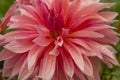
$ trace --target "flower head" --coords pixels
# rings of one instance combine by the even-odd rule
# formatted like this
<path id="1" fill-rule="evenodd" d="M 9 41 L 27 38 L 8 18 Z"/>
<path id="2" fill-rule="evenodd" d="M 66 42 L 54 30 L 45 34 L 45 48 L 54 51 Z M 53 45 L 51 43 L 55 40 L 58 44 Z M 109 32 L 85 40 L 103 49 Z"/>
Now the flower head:
<path id="1" fill-rule="evenodd" d="M 114 31 L 112 26 L 110 26 L 113 21 L 113 20 L 117 15 L 115 12 L 101 11 L 104 8 L 108 8 L 114 5 L 111 3 L 100 3 L 99 0 L 34 0 L 28 1 L 27 4 L 23 2 L 20 2 L 16 9 L 17 9 L 18 13 L 11 16 L 10 20 L 7 24 L 9 27 L 9 29 L 17 29 L 4 35 L 4 39 L 1 43 L 2 46 L 3 44 L 5 49 L 0 52 L 0 60 L 5 60 L 4 64 L 3 75 L 3 76 L 10 77 L 10 78 L 16 75 L 18 75 L 18 80 L 74 80 L 100 80 L 99 76 L 100 62 L 101 61 L 102 61 L 111 67 L 112 65 L 113 64 L 118 65 L 118 63 L 115 57 L 116 50 L 115 52 L 114 48 L 110 45 L 114 45 L 119 41 L 118 34 Z M 21 0 L 17 0 L 18 2 Z"/>

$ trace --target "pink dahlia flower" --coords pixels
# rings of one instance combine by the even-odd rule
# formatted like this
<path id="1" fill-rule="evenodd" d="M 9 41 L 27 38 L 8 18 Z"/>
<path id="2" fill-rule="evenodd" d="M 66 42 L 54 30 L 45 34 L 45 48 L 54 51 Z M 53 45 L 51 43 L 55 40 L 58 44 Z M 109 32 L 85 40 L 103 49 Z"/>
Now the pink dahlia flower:
<path id="1" fill-rule="evenodd" d="M 18 74 L 18 80 L 100 80 L 99 76 L 100 64 L 101 61 L 105 63 L 112 68 L 112 64 L 118 65 L 115 55 L 116 51 L 114 49 L 111 45 L 114 45 L 119 41 L 118 34 L 114 31 L 112 26 L 110 26 L 114 19 L 118 14 L 114 12 L 104 11 L 101 12 L 102 9 L 110 7 L 114 5 L 110 3 L 100 3 L 99 0 L 32 0 L 28 0 L 24 2 L 26 0 L 17 0 L 19 3 L 13 11 L 15 13 L 11 15 L 8 22 L 6 22 L 10 29 L 17 29 L 2 36 L 0 36 L 1 42 L 0 44 L 4 46 L 4 50 L 0 51 L 0 61 L 5 60 L 4 65 L 3 72 L 3 76 L 12 78 Z"/>

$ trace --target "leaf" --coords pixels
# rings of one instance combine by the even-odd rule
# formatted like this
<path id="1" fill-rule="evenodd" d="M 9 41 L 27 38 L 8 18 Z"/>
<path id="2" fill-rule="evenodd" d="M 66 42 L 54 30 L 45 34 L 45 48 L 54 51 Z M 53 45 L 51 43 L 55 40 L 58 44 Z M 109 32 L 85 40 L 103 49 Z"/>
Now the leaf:
<path id="1" fill-rule="evenodd" d="M 111 74 L 119 79 L 120 79 L 120 67 L 117 67 L 115 71 L 111 73 Z"/>

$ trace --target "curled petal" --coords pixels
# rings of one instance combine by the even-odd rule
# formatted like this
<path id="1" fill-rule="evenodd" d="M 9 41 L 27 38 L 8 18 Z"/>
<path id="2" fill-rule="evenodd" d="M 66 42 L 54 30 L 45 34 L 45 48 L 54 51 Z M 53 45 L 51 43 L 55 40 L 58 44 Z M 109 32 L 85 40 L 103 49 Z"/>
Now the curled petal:
<path id="1" fill-rule="evenodd" d="M 8 23 L 11 17 L 14 13 L 18 5 L 18 3 L 14 3 L 7 12 L 5 16 L 2 20 L 2 24 L 0 26 L 0 33 L 4 28 L 4 26 L 5 28 Z"/>

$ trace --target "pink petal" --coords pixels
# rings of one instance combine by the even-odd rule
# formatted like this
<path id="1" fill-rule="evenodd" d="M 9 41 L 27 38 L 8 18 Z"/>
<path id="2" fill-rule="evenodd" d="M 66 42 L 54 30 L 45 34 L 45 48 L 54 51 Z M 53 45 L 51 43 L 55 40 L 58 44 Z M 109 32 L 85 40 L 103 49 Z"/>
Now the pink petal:
<path id="1" fill-rule="evenodd" d="M 69 29 L 66 29 L 62 28 L 62 36 L 64 36 L 68 35 L 69 31 Z"/>
<path id="2" fill-rule="evenodd" d="M 88 15 L 96 13 L 102 9 L 105 8 L 109 8 L 113 6 L 115 4 L 111 3 L 100 3 L 94 2 L 96 3 L 93 3 L 89 5 L 84 7 L 80 10 L 79 15 L 86 14 L 84 15 Z M 93 8 L 94 7 L 94 9 L 90 9 Z"/>
<path id="3" fill-rule="evenodd" d="M 88 38 L 100 38 L 104 37 L 104 35 L 97 32 L 90 31 L 82 30 L 81 31 L 77 31 L 70 34 L 67 36 L 74 38 L 75 37 Z"/>
<path id="4" fill-rule="evenodd" d="M 5 49 L 1 51 L 0 54 L 0 61 L 9 59 L 17 55 L 17 54 L 14 53 L 6 49 Z"/>
<path id="5" fill-rule="evenodd" d="M 3 35 L 0 35 L 0 42 L 4 41 L 5 39 Z"/>
<path id="6" fill-rule="evenodd" d="M 99 41 L 109 43 L 113 45 L 116 45 L 117 44 L 119 40 L 118 36 L 119 34 L 113 30 L 109 29 L 103 29 L 98 31 L 99 33 L 104 35 L 106 37 L 99 39 L 101 40 L 97 40 Z"/>
<path id="7" fill-rule="evenodd" d="M 85 22 L 85 25 L 89 23 L 86 22 L 85 21 L 87 21 L 87 20 L 92 20 L 93 19 L 94 20 L 94 24 L 96 22 L 97 23 L 97 21 L 96 20 L 98 20 L 98 22 L 100 22 L 99 20 L 101 20 L 102 22 L 104 21 L 104 22 L 106 22 L 106 19 L 97 14 L 94 14 L 94 15 L 89 15 L 90 16 L 82 15 L 82 16 L 80 15 L 80 16 L 76 17 L 73 18 L 73 20 L 71 21 L 71 24 L 69 25 L 71 29 L 74 29 L 74 28 L 80 27 L 80 25 L 83 26 L 81 24 Z M 90 22 L 90 24 L 93 24 Z M 86 25 L 89 26 L 89 25 Z M 97 19 L 95 20 L 95 19 Z"/>
<path id="8" fill-rule="evenodd" d="M 91 3 L 95 2 L 99 2 L 101 0 L 81 0 L 82 5 L 83 3 L 87 3 L 90 2 L 88 3 L 92 2 Z"/>
<path id="9" fill-rule="evenodd" d="M 72 78 L 68 77 L 63 68 L 63 65 L 62 65 L 58 63 L 56 63 L 56 71 L 53 77 L 53 80 L 65 80 L 69 79 L 68 80 Z M 58 60 L 58 62 L 59 62 L 59 61 Z"/>
<path id="10" fill-rule="evenodd" d="M 17 31 L 19 32 L 15 34 L 14 39 L 28 39 L 37 37 L 38 35 L 36 32 L 32 31 Z M 22 34 L 21 35 L 21 33 L 22 33 Z M 24 34 L 24 35 L 23 36 L 23 34 Z"/>
<path id="11" fill-rule="evenodd" d="M 66 52 L 67 50 L 73 59 L 75 63 L 79 68 L 80 70 L 84 71 L 84 63 L 82 55 L 80 51 L 79 52 L 77 47 L 78 46 L 76 46 L 71 43 L 67 44 L 68 43 L 64 43 L 64 45 L 63 45 L 66 50 Z"/>
<path id="12" fill-rule="evenodd" d="M 58 56 L 60 52 L 58 48 L 58 46 L 56 46 L 48 53 L 51 55 Z"/>
<path id="13" fill-rule="evenodd" d="M 94 51 L 92 52 L 96 54 L 94 55 L 101 59 L 103 59 L 103 56 L 101 52 L 100 51 L 100 46 L 97 42 L 90 40 L 86 41 L 86 42 L 89 46 L 89 47 L 94 50 L 91 51 Z"/>
<path id="14" fill-rule="evenodd" d="M 43 2 L 46 4 L 48 4 L 46 5 L 50 8 L 52 5 L 53 0 L 40 0 Z"/>
<path id="15" fill-rule="evenodd" d="M 0 35 L 0 46 L 4 45 L 5 37 L 2 35 Z"/>
<path id="16" fill-rule="evenodd" d="M 41 61 L 41 66 L 39 76 L 40 77 L 44 80 L 51 80 L 53 76 L 55 71 L 56 58 L 57 57 L 52 55 L 46 54 L 42 62 Z M 49 74 L 49 75 L 48 76 L 48 74 Z"/>
<path id="17" fill-rule="evenodd" d="M 66 7 L 62 9 L 64 9 L 64 22 L 65 24 L 69 24 L 72 19 L 73 14 L 80 8 L 77 6 L 80 6 L 80 0 L 75 0 L 70 2 L 70 0 L 65 0 L 65 3 L 67 3 L 63 5 Z M 69 17 L 70 16 L 72 17 Z"/>
<path id="18" fill-rule="evenodd" d="M 20 72 L 21 67 L 24 62 L 26 55 L 22 55 L 21 58 L 19 58 L 14 66 L 14 69 L 13 67 L 11 75 L 12 77 L 16 75 Z"/>
<path id="19" fill-rule="evenodd" d="M 93 67 L 94 76 L 94 80 L 100 80 L 99 71 L 101 67 L 99 60 L 94 59 L 90 59 L 91 62 Z"/>
<path id="20" fill-rule="evenodd" d="M 88 43 L 87 45 L 87 39 L 76 39 L 78 38 L 74 39 L 70 38 L 69 40 L 74 43 L 78 45 L 79 45 L 79 49 L 81 53 L 87 56 L 97 56 L 97 55 L 101 56 L 101 55 L 95 52 L 95 49 L 94 51 L 92 47 L 91 47 L 93 44 L 90 46 L 89 45 Z"/>
<path id="21" fill-rule="evenodd" d="M 83 73 L 84 73 L 88 76 L 93 77 L 91 78 L 95 77 L 93 75 L 93 68 L 92 64 L 87 56 L 83 56 L 84 64 L 84 69 Z"/>
<path id="22" fill-rule="evenodd" d="M 10 37 L 14 37 L 17 33 L 20 33 L 17 31 L 13 31 L 15 32 L 10 32 L 4 35 L 5 40 L 1 43 L 5 44 L 12 41 L 13 40 L 15 39 Z"/>
<path id="23" fill-rule="evenodd" d="M 22 65 L 21 69 L 19 73 L 18 80 L 25 80 L 29 78 L 29 77 L 33 72 L 34 71 L 34 67 L 32 67 L 29 71 L 27 65 L 27 60 L 24 60 L 23 64 Z"/>
<path id="24" fill-rule="evenodd" d="M 39 25 L 38 26 L 34 26 L 37 31 L 38 32 L 40 36 L 45 35 L 45 36 L 49 36 L 50 32 L 45 26 Z"/>
<path id="25" fill-rule="evenodd" d="M 73 77 L 74 73 L 74 65 L 72 59 L 68 57 L 63 54 L 63 58 L 64 62 L 63 60 L 64 68 L 64 70 L 67 75 L 71 78 Z"/>
<path id="26" fill-rule="evenodd" d="M 22 22 L 14 22 L 16 23 L 9 24 L 9 29 L 22 29 L 31 30 L 35 30 L 34 26 L 33 28 L 34 25 L 28 23 Z M 21 25 L 22 25 L 22 26 L 21 27 Z"/>
<path id="27" fill-rule="evenodd" d="M 65 9 L 63 8 L 62 7 L 64 3 L 64 0 L 55 0 L 54 2 L 54 6 L 56 14 L 61 14 L 59 13 L 63 10 L 61 9 Z"/>
<path id="28" fill-rule="evenodd" d="M 32 41 L 39 45 L 42 46 L 47 46 L 53 41 L 50 36 L 41 35 L 39 36 Z"/>
<path id="29" fill-rule="evenodd" d="M 108 12 L 100 12 L 99 15 L 103 16 L 106 20 L 110 21 L 114 19 L 118 14 L 119 13 L 114 12 L 110 12 L 106 11 Z"/>
<path id="30" fill-rule="evenodd" d="M 20 5 L 19 8 L 20 6 L 20 10 L 22 13 L 23 14 L 26 16 L 30 17 L 36 21 L 38 21 L 40 23 L 44 22 L 41 20 L 41 18 L 37 12 L 38 11 L 34 11 L 37 10 L 32 6 Z"/>
<path id="31" fill-rule="evenodd" d="M 7 25 L 8 21 L 9 23 L 10 17 L 14 14 L 16 7 L 17 9 L 18 3 L 14 3 L 9 9 L 5 15 L 5 16 L 2 21 L 2 24 L 0 26 L 0 33 L 2 29 L 3 31 L 3 28 Z"/>
<path id="32" fill-rule="evenodd" d="M 4 69 L 2 75 L 4 77 L 11 77 L 11 73 L 13 68 L 8 68 L 10 69 Z"/>
<path id="33" fill-rule="evenodd" d="M 26 52 L 31 49 L 31 48 L 33 45 L 33 43 L 29 40 L 16 40 L 14 41 L 13 41 L 6 45 L 4 47 L 9 50 L 15 53 L 22 53 Z"/>
<path id="34" fill-rule="evenodd" d="M 32 74 L 31 73 L 31 77 L 33 77 L 33 80 L 43 80 L 41 79 L 37 76 L 39 74 L 39 70 L 40 66 L 38 65 L 36 65 L 34 70 Z"/>
<path id="35" fill-rule="evenodd" d="M 58 39 L 55 40 L 55 45 L 62 46 L 63 44 L 63 38 L 60 36 L 56 38 Z"/>
<path id="36" fill-rule="evenodd" d="M 15 0 L 18 2 L 23 4 L 27 4 L 30 3 L 30 0 Z"/>
<path id="37" fill-rule="evenodd" d="M 4 62 L 4 69 L 8 69 L 14 67 L 14 66 L 17 61 L 21 56 L 19 55 L 17 55 L 9 59 Z M 11 66 L 11 64 L 12 64 L 12 65 Z"/>
<path id="38" fill-rule="evenodd" d="M 74 75 L 75 80 L 80 80 L 78 79 L 82 80 L 86 80 L 86 78 L 84 74 L 77 68 L 75 66 L 75 77 Z"/>
<path id="39" fill-rule="evenodd" d="M 118 61 L 116 60 L 114 51 L 116 50 L 113 50 L 114 49 L 112 48 L 108 48 L 111 46 L 101 46 L 101 51 L 103 54 L 105 58 L 106 56 L 106 61 L 108 59 L 110 62 L 116 65 L 119 65 Z M 112 52 L 111 50 L 111 49 L 112 49 Z M 109 49 L 110 49 L 110 50 L 109 50 Z"/>
<path id="40" fill-rule="evenodd" d="M 108 25 L 102 24 L 97 24 L 99 25 L 94 25 L 84 29 L 84 30 L 91 31 L 96 31 L 104 29 L 112 28 L 113 27 Z"/>
<path id="41" fill-rule="evenodd" d="M 69 40 L 74 43 L 79 45 L 88 50 L 92 50 L 91 49 L 86 43 L 84 39 L 76 39 L 78 38 L 74 39 L 70 38 Z"/>
<path id="42" fill-rule="evenodd" d="M 41 55 L 44 50 L 45 47 L 41 47 L 37 45 L 34 45 L 30 51 L 29 50 L 27 62 L 28 64 L 28 69 L 31 69 L 33 66 L 33 64 L 34 66 L 37 60 Z"/>
<path id="43" fill-rule="evenodd" d="M 10 20 L 12 22 L 23 22 L 31 24 L 38 24 L 38 22 L 32 18 L 24 15 L 14 15 L 16 16 L 12 16 Z M 24 19 L 23 20 L 23 18 L 24 18 Z"/>
<path id="44" fill-rule="evenodd" d="M 40 16 L 41 19 L 42 19 L 42 21 L 43 21 L 44 25 L 47 25 L 48 24 L 50 26 L 49 24 L 52 24 L 47 22 L 48 18 L 51 18 L 47 16 L 51 14 L 49 14 L 49 8 L 48 8 L 49 6 L 47 6 L 47 4 L 45 4 L 46 2 L 49 2 L 49 0 L 46 1 L 46 0 L 44 0 L 44 1 L 42 0 L 41 2 L 40 0 L 36 0 L 35 4 L 36 4 L 36 9 L 37 9 L 37 12 L 40 12 L 38 14 L 40 14 L 39 16 Z M 46 26 L 46 27 L 48 27 Z M 44 3 L 45 2 L 45 3 Z"/>

